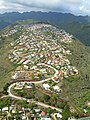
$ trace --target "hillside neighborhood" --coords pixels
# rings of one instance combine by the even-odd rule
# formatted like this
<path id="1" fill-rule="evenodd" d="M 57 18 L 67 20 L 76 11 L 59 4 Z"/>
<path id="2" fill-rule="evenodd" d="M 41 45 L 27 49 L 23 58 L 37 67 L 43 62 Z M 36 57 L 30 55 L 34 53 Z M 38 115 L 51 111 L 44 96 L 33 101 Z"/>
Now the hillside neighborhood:
<path id="1" fill-rule="evenodd" d="M 10 98 L 17 100 L 22 101 L 25 106 L 22 105 L 21 107 L 17 108 L 17 105 L 11 104 L 9 108 L 9 110 L 7 106 L 2 109 L 2 113 L 4 114 L 4 113 L 8 115 L 8 118 L 14 115 L 13 120 L 17 120 L 16 116 L 17 110 L 18 108 L 19 119 L 22 120 L 66 120 L 68 117 L 68 120 L 75 120 L 75 119 L 74 115 L 70 116 L 65 114 L 65 110 L 69 112 L 74 114 L 75 110 L 71 105 L 70 107 L 72 108 L 68 109 L 64 107 L 66 106 L 70 106 L 67 104 L 68 98 L 61 98 L 61 94 L 63 94 L 63 90 L 62 86 L 64 79 L 66 79 L 72 77 L 78 76 L 79 73 L 76 67 L 71 64 L 68 58 L 72 55 L 71 51 L 65 47 L 65 44 L 71 44 L 73 36 L 61 29 L 61 30 L 51 25 L 47 24 L 42 24 L 38 23 L 40 24 L 21 25 L 17 25 L 13 27 L 14 28 L 2 35 L 4 37 L 8 37 L 12 36 L 21 30 L 22 32 L 20 36 L 16 39 L 10 43 L 11 51 L 10 49 L 9 59 L 11 62 L 17 66 L 15 71 L 12 71 L 11 78 L 12 81 L 8 87 L 7 91 Z M 84 112 L 88 112 L 85 109 Z"/>

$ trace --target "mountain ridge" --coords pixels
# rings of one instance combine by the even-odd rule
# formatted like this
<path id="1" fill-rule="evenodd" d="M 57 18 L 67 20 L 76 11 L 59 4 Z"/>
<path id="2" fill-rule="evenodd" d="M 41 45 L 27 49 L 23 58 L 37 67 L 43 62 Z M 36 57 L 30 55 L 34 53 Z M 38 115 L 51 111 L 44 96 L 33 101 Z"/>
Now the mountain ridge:
<path id="1" fill-rule="evenodd" d="M 41 11 L 36 12 L 32 11 L 33 12 L 25 12 L 23 13 L 15 12 L 0 14 L 0 29 L 2 29 L 8 26 L 13 24 L 17 21 L 32 19 L 35 21 L 44 22 L 50 23 L 50 24 L 58 26 L 60 28 L 64 29 L 71 34 L 72 34 L 76 37 L 83 43 L 87 46 L 90 46 L 90 34 L 89 36 L 90 30 L 89 28 L 90 24 L 90 17 L 88 16 L 76 16 L 70 13 L 65 13 L 49 12 L 39 12 Z"/>

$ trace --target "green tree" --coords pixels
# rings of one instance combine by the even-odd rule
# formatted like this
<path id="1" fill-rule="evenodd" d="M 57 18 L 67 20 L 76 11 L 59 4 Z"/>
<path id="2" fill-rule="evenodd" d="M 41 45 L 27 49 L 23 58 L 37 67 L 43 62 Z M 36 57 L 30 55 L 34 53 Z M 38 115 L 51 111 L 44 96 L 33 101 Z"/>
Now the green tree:
<path id="1" fill-rule="evenodd" d="M 56 101 L 56 99 L 57 101 L 59 97 L 58 94 L 53 94 L 52 97 L 52 99 Z"/>
<path id="2" fill-rule="evenodd" d="M 22 120 L 21 115 L 17 109 L 16 114 L 16 120 Z"/>
<path id="3" fill-rule="evenodd" d="M 2 116 L 2 109 L 5 105 L 5 102 L 4 104 L 3 100 L 0 99 L 0 104 L 1 114 Z"/>
<path id="4" fill-rule="evenodd" d="M 68 104 L 66 103 L 63 110 L 63 115 L 62 113 L 63 117 L 62 120 L 68 120 L 68 119 L 70 116 L 70 108 Z"/>
<path id="5" fill-rule="evenodd" d="M 50 96 L 48 95 L 44 95 L 44 100 L 47 102 L 50 98 Z"/>
<path id="6" fill-rule="evenodd" d="M 47 112 L 50 116 L 53 112 L 53 110 L 49 108 L 48 107 Z"/>

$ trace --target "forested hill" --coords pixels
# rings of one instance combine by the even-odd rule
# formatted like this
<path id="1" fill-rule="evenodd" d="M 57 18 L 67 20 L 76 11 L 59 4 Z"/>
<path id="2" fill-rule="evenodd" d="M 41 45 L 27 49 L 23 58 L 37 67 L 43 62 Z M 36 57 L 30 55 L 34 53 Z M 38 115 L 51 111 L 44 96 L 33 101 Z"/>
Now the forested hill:
<path id="1" fill-rule="evenodd" d="M 79 39 L 81 39 L 79 40 L 85 44 L 85 45 L 90 46 L 90 34 L 89 36 L 90 30 L 90 20 L 89 16 L 76 16 L 72 14 L 68 13 L 64 13 L 50 12 L 46 13 L 48 12 L 26 12 L 22 13 L 16 12 L 11 12 L 13 13 L 8 13 L 0 14 L 0 29 L 2 29 L 9 25 L 13 24 L 14 22 L 22 20 L 33 19 L 35 21 L 43 22 L 47 22 L 51 24 L 53 24 L 59 27 L 64 29 L 68 32 L 72 34 Z"/>
<path id="2" fill-rule="evenodd" d="M 83 23 L 87 23 L 88 16 L 76 16 L 72 14 L 68 13 L 62 13 L 50 12 L 46 13 L 48 12 L 26 12 L 22 13 L 16 12 L 11 12 L 13 13 L 8 13 L 0 14 L 0 29 L 2 29 L 2 28 L 15 22 L 15 21 L 22 20 L 32 19 L 44 22 L 50 22 L 60 25 L 68 24 L 74 22 L 74 21 L 77 22 Z M 1 24 L 2 23 L 4 24 Z"/>

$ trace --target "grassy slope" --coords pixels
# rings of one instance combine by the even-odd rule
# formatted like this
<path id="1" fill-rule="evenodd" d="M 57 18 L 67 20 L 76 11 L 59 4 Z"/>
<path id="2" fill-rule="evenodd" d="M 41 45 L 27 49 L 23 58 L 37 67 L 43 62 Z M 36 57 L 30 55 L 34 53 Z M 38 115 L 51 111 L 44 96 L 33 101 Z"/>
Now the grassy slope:
<path id="1" fill-rule="evenodd" d="M 29 24 L 31 24 L 36 22 L 38 21 L 33 21 L 33 19 L 27 19 L 29 20 L 17 21 L 16 24 L 24 25 Z"/>
<path id="2" fill-rule="evenodd" d="M 90 24 L 85 25 L 78 22 L 75 22 L 65 25 L 62 26 L 63 28 L 64 29 L 71 34 L 72 34 L 76 37 L 83 43 L 87 46 L 90 46 Z"/>
<path id="3" fill-rule="evenodd" d="M 1 91 L 5 84 L 9 82 L 11 78 L 10 74 L 11 72 L 15 67 L 12 63 L 11 65 L 11 63 L 8 58 L 8 57 L 10 50 L 11 49 L 9 44 L 11 40 L 11 37 L 10 39 L 6 39 L 2 44 L 1 48 L 0 49 L 0 91 Z"/>
<path id="4" fill-rule="evenodd" d="M 68 56 L 68 58 L 71 62 L 72 65 L 76 67 L 79 71 L 79 73 L 78 77 L 73 79 L 74 78 L 69 78 L 65 80 L 64 79 L 63 89 L 64 87 L 64 92 L 63 96 L 66 98 L 67 97 L 71 103 L 74 103 L 74 106 L 78 106 L 80 110 L 81 106 L 82 107 L 84 108 L 85 104 L 84 103 L 88 100 L 90 100 L 90 93 L 89 95 L 90 90 L 84 89 L 82 88 L 86 88 L 90 86 L 90 54 L 89 52 L 90 50 L 87 48 L 81 43 L 77 40 L 75 41 L 74 41 L 70 44 L 67 45 L 67 49 L 68 48 L 71 50 L 72 54 L 71 56 Z M 85 98 L 87 97 L 87 99 Z M 87 96 L 86 95 L 87 93 Z"/>
<path id="5" fill-rule="evenodd" d="M 19 31 L 13 36 L 7 37 L 3 37 L 2 42 L 2 44 L 0 44 L 0 91 L 2 91 L 4 86 L 5 86 L 7 82 L 8 84 L 11 80 L 11 75 L 12 71 L 14 71 L 17 67 L 18 66 L 10 62 L 9 57 L 10 50 L 12 49 L 10 45 L 10 44 L 14 39 L 18 37 L 19 33 L 20 34 L 22 33 Z M 3 33 L 10 30 L 10 27 L 8 27 L 2 31 L 1 32 L 0 34 L 2 35 L 2 33 Z"/>

